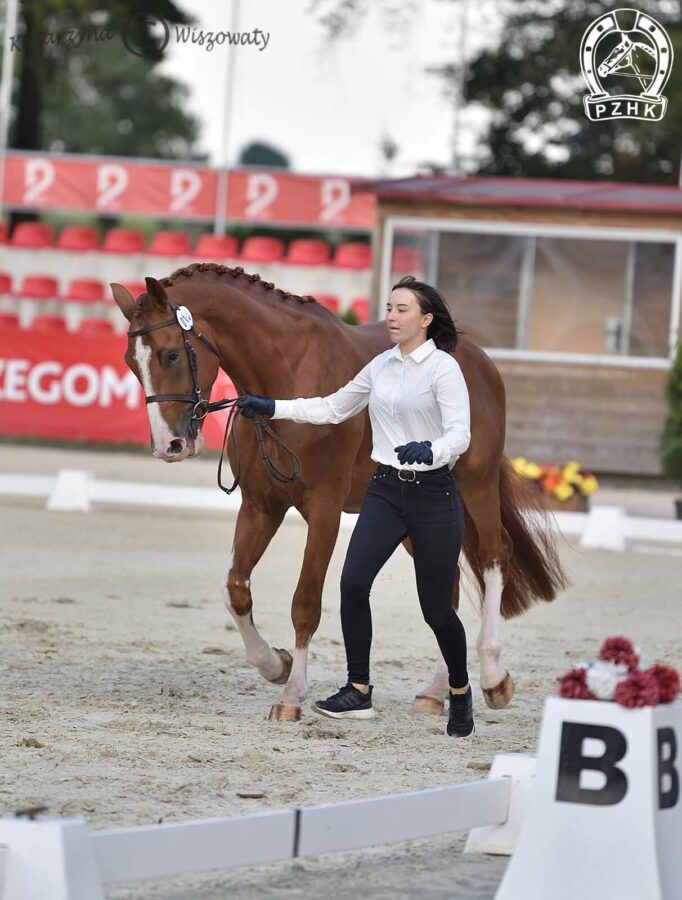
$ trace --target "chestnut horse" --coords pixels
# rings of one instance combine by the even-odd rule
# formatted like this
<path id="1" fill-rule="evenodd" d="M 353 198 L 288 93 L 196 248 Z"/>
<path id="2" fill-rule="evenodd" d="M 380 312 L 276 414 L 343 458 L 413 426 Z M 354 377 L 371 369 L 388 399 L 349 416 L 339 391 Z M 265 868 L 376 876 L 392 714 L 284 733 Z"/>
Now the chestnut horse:
<path id="1" fill-rule="evenodd" d="M 240 395 L 257 394 L 284 399 L 331 394 L 354 377 L 369 360 L 392 346 L 385 321 L 352 327 L 310 297 L 296 296 L 243 271 L 212 263 L 194 263 L 160 280 L 146 277 L 146 291 L 136 299 L 121 284 L 111 284 L 114 299 L 130 323 L 126 362 L 140 381 L 147 396 L 159 397 L 148 404 L 153 454 L 171 463 L 200 454 L 203 444 L 199 423 L 192 419 L 191 389 L 207 401 L 220 365 L 230 377 Z M 266 680 L 285 685 L 280 703 L 272 707 L 270 719 L 297 720 L 307 689 L 307 653 L 320 619 L 323 584 L 339 530 L 341 512 L 358 512 L 373 470 L 371 428 L 367 409 L 339 424 L 319 426 L 278 419 L 267 421 L 280 440 L 300 458 L 302 470 L 289 484 L 274 480 L 259 457 L 253 421 L 237 414 L 232 425 L 236 449 L 228 443 L 228 456 L 233 472 L 240 459 L 241 504 L 222 588 L 224 600 L 243 637 L 247 660 Z M 464 552 L 481 593 L 482 624 L 477 642 L 481 686 L 488 705 L 499 709 L 509 703 L 515 687 L 509 673 L 500 667 L 500 619 L 518 616 L 538 600 L 551 601 L 567 583 L 534 485 L 517 474 L 503 452 L 505 436 L 505 390 L 493 361 L 462 332 L 454 354 L 467 381 L 471 410 L 471 444 L 456 463 L 456 479 L 465 510 Z M 292 605 L 295 645 L 293 655 L 271 647 L 255 628 L 252 610 L 250 576 L 292 505 L 308 524 L 306 547 Z M 417 695 L 415 708 L 440 714 L 448 688 L 447 669 L 440 657 L 432 682 Z M 171 314 L 176 307 L 189 309 L 195 332 L 183 331 Z M 272 439 L 267 446 L 274 463 L 288 460 Z M 459 569 L 452 600 L 455 609 L 459 603 Z M 184 342 L 187 337 L 194 348 L 193 367 Z M 402 542 L 411 555 L 410 539 Z"/>

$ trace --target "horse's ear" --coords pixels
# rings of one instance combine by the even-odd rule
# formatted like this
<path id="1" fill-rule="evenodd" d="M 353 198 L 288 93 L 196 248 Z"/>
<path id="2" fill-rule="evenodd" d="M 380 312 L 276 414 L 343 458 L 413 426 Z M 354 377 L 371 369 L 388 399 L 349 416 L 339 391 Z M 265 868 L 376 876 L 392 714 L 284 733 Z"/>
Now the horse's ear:
<path id="1" fill-rule="evenodd" d="M 165 290 L 159 281 L 151 277 L 146 277 L 145 282 L 148 295 L 154 304 L 158 307 L 160 311 L 165 311 L 168 307 L 168 299 Z"/>
<path id="2" fill-rule="evenodd" d="M 114 299 L 126 318 L 130 321 L 132 318 L 136 303 L 134 298 L 126 287 L 118 283 L 111 283 L 110 286 Z"/>

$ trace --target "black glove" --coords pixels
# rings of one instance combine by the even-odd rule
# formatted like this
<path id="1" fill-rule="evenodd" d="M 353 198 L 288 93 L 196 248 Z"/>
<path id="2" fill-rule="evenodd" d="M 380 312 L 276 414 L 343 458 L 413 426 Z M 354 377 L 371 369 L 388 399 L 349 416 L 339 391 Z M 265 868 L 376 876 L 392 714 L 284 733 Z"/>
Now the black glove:
<path id="1" fill-rule="evenodd" d="M 237 406 L 241 414 L 248 418 L 253 419 L 256 413 L 271 417 L 275 411 L 275 401 L 262 395 L 245 395 L 237 400 Z"/>
<path id="2" fill-rule="evenodd" d="M 402 465 L 406 463 L 424 463 L 429 465 L 433 463 L 433 458 L 430 441 L 419 442 L 413 441 L 405 445 L 401 445 L 393 449 L 398 453 L 399 460 Z"/>

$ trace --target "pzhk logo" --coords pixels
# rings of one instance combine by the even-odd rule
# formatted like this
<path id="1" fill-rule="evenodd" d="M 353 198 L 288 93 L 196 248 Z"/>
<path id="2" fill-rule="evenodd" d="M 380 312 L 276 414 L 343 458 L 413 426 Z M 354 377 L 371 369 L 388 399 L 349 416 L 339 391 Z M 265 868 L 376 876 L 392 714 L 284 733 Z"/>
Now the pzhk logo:
<path id="1" fill-rule="evenodd" d="M 602 15 L 589 26 L 583 37 L 580 50 L 581 69 L 591 93 L 584 97 L 585 112 L 591 121 L 625 118 L 653 121 L 660 121 L 666 112 L 667 99 L 660 95 L 670 75 L 673 61 L 673 48 L 667 33 L 656 20 L 635 10 L 622 8 Z M 618 92 L 618 78 L 635 79 L 640 93 Z M 632 21 L 635 17 L 631 28 L 621 27 L 627 21 Z"/>

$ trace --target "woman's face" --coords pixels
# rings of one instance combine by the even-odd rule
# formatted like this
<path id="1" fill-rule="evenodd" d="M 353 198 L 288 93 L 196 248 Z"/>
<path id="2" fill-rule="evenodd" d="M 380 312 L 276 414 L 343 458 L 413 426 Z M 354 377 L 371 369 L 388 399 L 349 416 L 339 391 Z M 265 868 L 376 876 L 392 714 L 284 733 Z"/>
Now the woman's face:
<path id="1" fill-rule="evenodd" d="M 434 316 L 430 313 L 423 314 L 416 297 L 409 288 L 398 288 L 392 292 L 387 303 L 386 321 L 391 338 L 394 342 L 404 344 L 421 337 L 425 338 L 427 329 Z"/>

